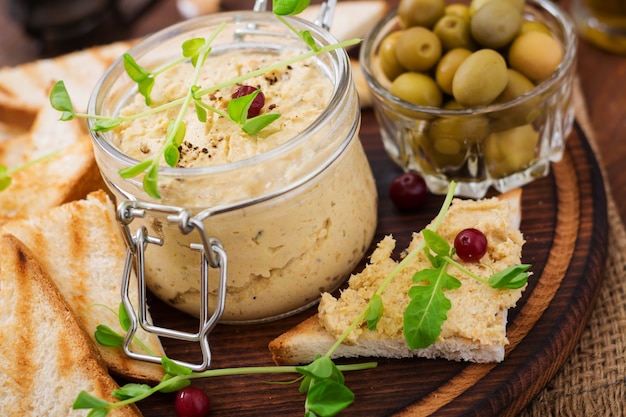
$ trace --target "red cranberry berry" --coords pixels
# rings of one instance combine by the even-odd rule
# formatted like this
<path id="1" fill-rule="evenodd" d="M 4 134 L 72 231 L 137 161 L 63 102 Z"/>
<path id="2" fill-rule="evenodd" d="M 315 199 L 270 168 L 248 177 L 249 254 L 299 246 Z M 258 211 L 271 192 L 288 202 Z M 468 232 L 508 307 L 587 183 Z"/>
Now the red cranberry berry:
<path id="1" fill-rule="evenodd" d="M 262 91 L 255 98 L 252 102 L 249 108 L 248 113 L 248 118 L 252 118 L 258 116 L 265 104 L 265 97 Z M 242 85 L 235 90 L 232 95 L 232 98 L 237 98 L 249 95 L 256 91 L 258 89 L 252 86 Z"/>
<path id="2" fill-rule="evenodd" d="M 428 195 L 428 192 L 426 184 L 422 177 L 415 173 L 408 172 L 398 176 L 391 182 L 389 191 L 391 200 L 399 209 L 404 210 L 415 209 L 422 205 L 425 201 Z"/>
<path id="3" fill-rule="evenodd" d="M 454 247 L 458 256 L 464 261 L 469 262 L 478 262 L 485 254 L 487 250 L 487 239 L 484 233 L 474 228 L 467 228 L 458 233 L 454 241 Z"/>
<path id="4" fill-rule="evenodd" d="M 175 410 L 177 417 L 206 417 L 210 411 L 210 400 L 203 390 L 192 386 L 188 386 L 178 391 L 175 401 Z"/>

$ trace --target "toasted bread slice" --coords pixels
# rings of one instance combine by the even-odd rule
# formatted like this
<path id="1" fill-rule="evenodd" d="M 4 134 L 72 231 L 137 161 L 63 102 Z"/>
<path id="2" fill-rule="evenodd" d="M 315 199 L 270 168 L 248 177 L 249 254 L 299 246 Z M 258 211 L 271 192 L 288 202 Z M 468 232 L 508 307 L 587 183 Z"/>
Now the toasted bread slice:
<path id="1" fill-rule="evenodd" d="M 421 253 L 399 272 L 383 294 L 384 313 L 375 331 L 363 326 L 354 330 L 347 339 L 334 353 L 333 357 L 383 357 L 392 358 L 419 357 L 478 362 L 501 362 L 505 357 L 507 310 L 514 307 L 524 289 L 507 290 L 495 289 L 458 273 L 452 267 L 449 271 L 463 283 L 459 289 L 445 291 L 452 305 L 437 341 L 427 348 L 410 350 L 403 337 L 403 313 L 409 301 L 408 290 L 413 284 L 412 277 L 416 271 L 431 266 Z M 317 354 L 324 354 L 364 308 L 379 284 L 399 263 L 390 257 L 396 242 L 388 235 L 378 245 L 365 269 L 350 278 L 348 288 L 343 291 L 338 299 L 327 293 L 323 294 L 317 314 L 273 340 L 269 347 L 276 364 L 298 364 L 311 362 Z M 487 268 L 474 264 L 465 266 L 482 276 L 489 275 L 488 267 L 498 270 L 520 263 L 523 238 L 519 230 L 520 220 L 521 190 L 515 190 L 499 197 L 475 201 L 455 199 L 438 230 L 439 234 L 451 242 L 459 231 L 469 227 L 477 228 L 485 233 L 489 242 L 488 251 L 481 261 Z M 411 250 L 423 237 L 416 233 L 407 251 Z"/>
<path id="2" fill-rule="evenodd" d="M 87 49 L 53 58 L 35 61 L 12 67 L 6 67 L 0 68 L 0 122 L 10 125 L 14 125 L 28 130 L 36 118 L 39 109 L 49 105 L 48 93 L 51 86 L 56 82 L 63 79 L 77 111 L 85 112 L 89 97 L 96 83 L 113 61 L 119 57 L 130 47 L 131 43 L 123 41 Z"/>
<path id="3" fill-rule="evenodd" d="M 72 404 L 81 390 L 109 401 L 114 401 L 110 393 L 119 387 L 107 372 L 92 342 L 83 331 L 73 313 L 51 279 L 26 247 L 14 236 L 3 234 L 0 238 L 0 355 L 2 359 L 0 363 L 0 408 L 5 416 L 35 417 L 46 416 L 83 416 L 87 414 L 87 410 L 71 410 Z M 110 416 L 141 416 L 136 406 L 125 406 L 110 412 Z"/>
<path id="4" fill-rule="evenodd" d="M 58 287 L 77 316 L 83 327 L 92 338 L 97 325 L 105 324 L 122 334 L 116 315 L 108 309 L 117 311 L 121 298 L 121 281 L 124 267 L 125 247 L 115 216 L 115 209 L 107 194 L 102 190 L 89 195 L 86 200 L 78 200 L 52 209 L 40 215 L 5 223 L 0 231 L 13 234 L 28 246 Z M 111 372 L 133 380 L 148 381 L 158 381 L 164 376 L 161 366 L 128 358 L 121 349 L 98 345 L 101 354 Z M 156 355 L 163 355 L 163 350 L 158 338 L 139 329 L 137 335 Z M 137 300 L 136 281 L 130 285 L 131 300 Z M 141 351 L 137 346 L 132 348 Z"/>
<path id="5" fill-rule="evenodd" d="M 96 164 L 91 143 L 88 137 L 84 137 L 81 141 L 60 150 L 52 156 L 15 173 L 12 177 L 12 182 L 8 189 L 0 192 L 0 224 L 13 219 L 18 219 L 40 214 L 51 208 L 77 199 L 84 198 L 89 192 L 103 188 L 103 181 Z"/>

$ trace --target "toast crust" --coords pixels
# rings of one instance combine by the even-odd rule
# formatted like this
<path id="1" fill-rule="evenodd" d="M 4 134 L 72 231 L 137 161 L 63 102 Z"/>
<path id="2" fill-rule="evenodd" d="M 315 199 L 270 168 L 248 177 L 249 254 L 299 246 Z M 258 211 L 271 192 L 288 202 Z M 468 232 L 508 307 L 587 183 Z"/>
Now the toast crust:
<path id="1" fill-rule="evenodd" d="M 3 359 L 0 363 L 0 384 L 3 388 L 0 398 L 3 414 L 8 416 L 75 415 L 86 415 L 86 410 L 71 411 L 71 405 L 82 388 L 98 397 L 111 401 L 116 401 L 111 395 L 112 390 L 119 388 L 107 371 L 93 343 L 81 328 L 75 316 L 63 296 L 27 247 L 12 235 L 4 234 L 0 238 L 0 266 L 1 270 L 0 295 L 0 349 Z M 111 416 L 141 416 L 139 410 L 134 405 L 117 409 L 111 412 Z"/>
<path id="2" fill-rule="evenodd" d="M 13 234 L 28 246 L 59 288 L 87 333 L 95 341 L 93 334 L 98 324 L 105 324 L 120 332 L 117 317 L 105 307 L 117 310 L 120 301 L 121 281 L 125 256 L 125 246 L 115 218 L 115 210 L 111 200 L 105 192 L 101 190 L 91 194 L 84 200 L 78 200 L 52 209 L 41 215 L 9 222 L 0 228 L 0 232 Z M 119 348 L 97 345 L 97 346 L 111 373 L 133 380 L 153 382 L 159 382 L 165 373 L 160 365 L 131 359 Z M 138 330 L 137 336 L 156 354 L 163 355 L 163 349 L 157 336 Z M 130 283 L 131 299 L 136 299 L 137 284 Z"/>

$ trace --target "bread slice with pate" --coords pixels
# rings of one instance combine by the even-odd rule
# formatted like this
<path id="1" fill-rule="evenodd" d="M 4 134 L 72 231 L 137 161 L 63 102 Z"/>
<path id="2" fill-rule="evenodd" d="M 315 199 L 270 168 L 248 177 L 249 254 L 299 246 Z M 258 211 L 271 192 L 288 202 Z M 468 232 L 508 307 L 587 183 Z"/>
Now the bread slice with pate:
<path id="1" fill-rule="evenodd" d="M 87 415 L 88 410 L 72 410 L 72 405 L 80 392 L 84 390 L 97 397 L 112 401 L 111 392 L 119 387 L 109 374 L 92 342 L 82 329 L 72 310 L 54 283 L 26 246 L 13 236 L 5 234 L 0 237 L 0 355 L 2 359 L 0 363 L 0 407 L 3 416 L 38 417 L 44 416 L 61 417 Z M 139 410 L 133 405 L 112 410 L 108 415 L 112 417 L 124 417 L 141 416 Z"/>
<path id="2" fill-rule="evenodd" d="M 519 300 L 525 287 L 518 289 L 496 289 L 464 275 L 451 266 L 447 271 L 461 281 L 461 288 L 444 291 L 452 306 L 438 338 L 434 343 L 424 349 L 410 349 L 403 336 L 403 314 L 410 300 L 408 293 L 414 273 L 432 265 L 421 251 L 395 277 L 382 295 L 384 312 L 375 330 L 369 330 L 365 324 L 355 328 L 331 357 L 375 357 L 396 358 L 419 357 L 483 363 L 503 361 L 508 340 L 506 336 L 507 313 Z M 325 354 L 344 331 L 363 310 L 383 279 L 397 266 L 398 261 L 391 257 L 396 243 L 390 235 L 380 241 L 363 271 L 352 275 L 347 288 L 336 298 L 328 293 L 323 293 L 318 309 L 318 313 L 270 342 L 269 347 L 275 362 L 282 365 L 310 363 L 319 354 Z M 437 232 L 452 245 L 456 234 L 466 228 L 477 228 L 487 236 L 488 248 L 480 263 L 464 263 L 465 267 L 484 277 L 491 275 L 491 270 L 498 271 L 520 263 L 524 239 L 519 229 L 521 217 L 521 190 L 517 189 L 497 197 L 475 200 L 454 199 Z M 415 233 L 405 253 L 409 253 L 422 239 L 421 233 Z"/>
<path id="3" fill-rule="evenodd" d="M 94 332 L 99 324 L 107 325 L 119 333 L 123 333 L 116 315 L 121 299 L 121 288 L 125 257 L 125 244 L 115 217 L 115 207 L 105 191 L 91 193 L 85 200 L 78 200 L 59 206 L 39 215 L 9 222 L 0 227 L 0 233 L 9 233 L 17 237 L 31 250 L 38 261 L 56 284 L 76 315 L 83 328 L 95 342 Z M 111 373 L 133 380 L 157 382 L 165 375 L 160 365 L 130 359 L 117 347 L 108 347 L 97 344 L 98 349 Z M 163 349 L 157 336 L 144 332 L 140 327 L 136 335 L 155 355 L 164 356 Z M 131 300 L 137 300 L 137 284 L 133 275 L 129 288 Z M 142 352 L 141 348 L 133 344 L 131 349 Z"/>

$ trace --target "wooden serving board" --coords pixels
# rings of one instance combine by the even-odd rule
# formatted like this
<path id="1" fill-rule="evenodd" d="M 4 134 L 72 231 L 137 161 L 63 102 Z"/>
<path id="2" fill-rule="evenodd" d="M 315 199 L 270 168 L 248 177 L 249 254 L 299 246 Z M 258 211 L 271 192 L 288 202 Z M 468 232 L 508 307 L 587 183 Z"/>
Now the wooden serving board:
<path id="1" fill-rule="evenodd" d="M 428 359 L 378 360 L 379 366 L 372 370 L 346 373 L 346 383 L 356 396 L 355 402 L 340 416 L 514 416 L 542 389 L 571 353 L 578 341 L 593 307 L 601 281 L 608 235 L 606 198 L 599 167 L 582 132 L 575 126 L 562 161 L 554 165 L 551 174 L 524 187 L 521 229 L 527 241 L 523 251 L 523 262 L 533 264 L 530 283 L 517 307 L 509 312 L 508 336 L 510 340 L 505 360 L 499 364 L 471 364 Z M 303 416 L 304 395 L 298 392 L 298 385 L 267 384 L 268 381 L 290 381 L 293 375 L 224 376 L 194 381 L 194 385 L 203 388 L 213 400 L 211 417 L 256 416 Z M 420 230 L 436 215 L 443 197 L 432 196 L 423 210 L 412 213 L 403 213 L 394 208 L 388 196 L 388 185 L 400 171 L 384 152 L 375 118 L 371 111 L 364 111 L 361 135 L 377 181 L 379 196 L 379 222 L 374 244 L 386 234 L 393 234 L 401 250 L 407 246 L 412 232 Z M 270 340 L 315 312 L 314 308 L 295 316 L 266 324 L 249 326 L 218 325 L 210 336 L 214 368 L 273 365 L 267 346 Z M 196 321 L 176 311 L 157 300 L 150 299 L 151 311 L 158 324 L 179 329 L 193 329 Z M 174 416 L 174 394 L 159 394 L 141 402 L 138 406 L 147 417 Z M 172 340 L 163 340 L 169 357 L 194 361 L 199 351 L 198 345 Z M 339 363 L 365 362 L 371 359 L 363 358 Z"/>

